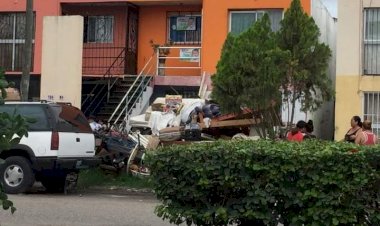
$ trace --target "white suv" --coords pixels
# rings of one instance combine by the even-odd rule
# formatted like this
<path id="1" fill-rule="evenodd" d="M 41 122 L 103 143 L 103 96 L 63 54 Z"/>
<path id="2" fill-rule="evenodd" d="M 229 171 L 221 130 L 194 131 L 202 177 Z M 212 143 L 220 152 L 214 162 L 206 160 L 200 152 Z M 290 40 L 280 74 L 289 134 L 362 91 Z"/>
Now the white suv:
<path id="1" fill-rule="evenodd" d="M 21 193 L 27 191 L 33 184 L 35 180 L 40 181 L 48 190 L 55 191 L 63 191 L 65 184 L 67 175 L 77 175 L 79 169 L 97 165 L 99 161 L 95 156 L 95 140 L 94 135 L 84 115 L 79 109 L 67 104 L 63 104 L 47 102 L 7 102 L 3 105 L 0 105 L 0 112 L 14 113 L 34 119 L 35 122 L 29 124 L 28 133 L 28 137 L 22 137 L 20 143 L 7 150 L 0 153 L 0 158 L 5 160 L 5 163 L 0 164 L 0 181 L 3 185 L 5 192 L 10 193 Z"/>

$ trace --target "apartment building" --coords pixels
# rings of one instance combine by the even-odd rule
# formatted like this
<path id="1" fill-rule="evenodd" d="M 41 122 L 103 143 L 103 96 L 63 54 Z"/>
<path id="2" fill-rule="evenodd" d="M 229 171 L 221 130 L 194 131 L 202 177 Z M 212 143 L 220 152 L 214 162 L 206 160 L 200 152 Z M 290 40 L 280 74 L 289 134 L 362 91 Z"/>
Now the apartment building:
<path id="1" fill-rule="evenodd" d="M 380 0 L 356 0 L 354 1 L 338 1 L 338 15 L 339 21 L 337 43 L 337 62 L 336 85 L 335 122 L 335 140 L 342 140 L 350 127 L 350 120 L 355 114 L 364 119 L 372 120 L 373 131 L 380 135 L 380 44 Z"/>

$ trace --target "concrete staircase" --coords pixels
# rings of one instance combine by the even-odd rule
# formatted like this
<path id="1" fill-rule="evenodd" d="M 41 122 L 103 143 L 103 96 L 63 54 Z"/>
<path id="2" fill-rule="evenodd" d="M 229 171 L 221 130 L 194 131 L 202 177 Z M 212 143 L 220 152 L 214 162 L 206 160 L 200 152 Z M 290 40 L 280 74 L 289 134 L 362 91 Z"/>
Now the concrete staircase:
<path id="1" fill-rule="evenodd" d="M 104 103 L 100 105 L 98 112 L 94 114 L 97 118 L 109 123 L 113 124 L 117 118 L 117 116 L 123 113 L 123 111 L 129 111 L 132 116 L 139 114 L 143 111 L 145 106 L 149 104 L 149 99 L 153 92 L 153 88 L 147 83 L 150 83 L 151 77 L 147 76 L 143 77 L 143 76 L 138 77 L 137 75 L 126 75 L 117 80 L 115 84 L 110 91 L 109 96 Z M 129 95 L 123 100 L 124 97 L 129 90 Z M 110 117 L 114 114 L 116 116 L 109 121 Z M 115 110 L 120 103 L 120 107 L 115 111 Z"/>

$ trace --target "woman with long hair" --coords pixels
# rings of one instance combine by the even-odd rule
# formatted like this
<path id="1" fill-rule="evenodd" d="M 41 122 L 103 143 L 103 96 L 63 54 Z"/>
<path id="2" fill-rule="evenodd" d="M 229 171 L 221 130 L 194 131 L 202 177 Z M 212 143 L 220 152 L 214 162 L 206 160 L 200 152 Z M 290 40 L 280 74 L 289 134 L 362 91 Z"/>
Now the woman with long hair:
<path id="1" fill-rule="evenodd" d="M 353 116 L 351 119 L 351 127 L 347 132 L 344 139 L 347 143 L 348 142 L 354 143 L 358 133 L 361 131 L 362 124 L 361 119 L 359 116 Z"/>
<path id="2" fill-rule="evenodd" d="M 297 122 L 296 127 L 297 128 L 294 128 L 290 131 L 288 132 L 287 136 L 287 140 L 290 141 L 300 142 L 303 141 L 304 137 L 304 133 L 306 128 L 306 122 L 302 120 L 301 120 Z"/>

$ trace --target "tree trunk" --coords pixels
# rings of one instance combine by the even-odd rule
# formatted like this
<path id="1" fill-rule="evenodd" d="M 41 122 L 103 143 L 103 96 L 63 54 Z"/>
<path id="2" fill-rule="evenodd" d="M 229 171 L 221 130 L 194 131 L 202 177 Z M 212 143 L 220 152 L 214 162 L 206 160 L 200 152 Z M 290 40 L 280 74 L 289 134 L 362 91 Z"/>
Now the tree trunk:
<path id="1" fill-rule="evenodd" d="M 23 55 L 24 55 L 22 71 L 22 74 L 20 86 L 21 100 L 26 102 L 29 98 L 28 93 L 29 95 L 29 88 L 30 74 L 32 54 L 32 48 L 33 30 L 34 26 L 33 5 L 33 0 L 27 0 L 26 5 L 26 15 L 25 36 L 25 41 Z"/>
<path id="2" fill-rule="evenodd" d="M 296 99 L 295 94 L 294 92 L 292 95 L 292 102 L 291 100 L 292 104 L 292 108 L 290 121 L 291 123 L 289 124 L 293 125 L 294 121 L 293 123 L 294 120 L 295 108 Z"/>
<path id="3" fill-rule="evenodd" d="M 265 138 L 265 134 L 263 134 L 261 129 L 260 129 L 262 121 L 260 121 L 260 124 L 258 121 L 255 115 L 253 115 L 253 118 L 255 122 L 255 125 L 253 126 L 256 132 L 259 136 L 259 137 L 263 139 Z"/>

